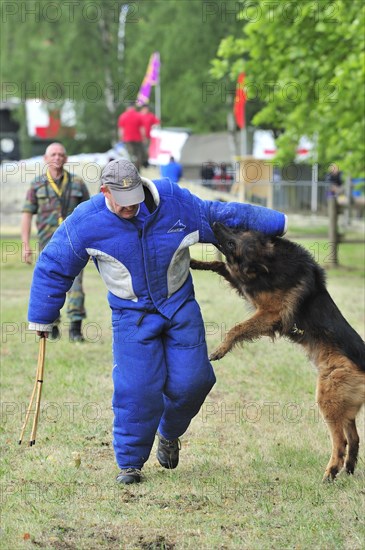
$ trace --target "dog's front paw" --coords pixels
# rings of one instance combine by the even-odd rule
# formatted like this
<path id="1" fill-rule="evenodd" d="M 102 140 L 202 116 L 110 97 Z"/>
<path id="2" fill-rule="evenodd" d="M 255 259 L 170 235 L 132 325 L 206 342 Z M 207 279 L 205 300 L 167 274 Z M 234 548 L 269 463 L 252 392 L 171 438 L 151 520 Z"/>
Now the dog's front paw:
<path id="1" fill-rule="evenodd" d="M 209 360 L 212 361 L 221 360 L 219 359 L 223 358 L 226 353 L 226 351 L 220 347 L 219 346 L 216 350 L 209 355 Z"/>

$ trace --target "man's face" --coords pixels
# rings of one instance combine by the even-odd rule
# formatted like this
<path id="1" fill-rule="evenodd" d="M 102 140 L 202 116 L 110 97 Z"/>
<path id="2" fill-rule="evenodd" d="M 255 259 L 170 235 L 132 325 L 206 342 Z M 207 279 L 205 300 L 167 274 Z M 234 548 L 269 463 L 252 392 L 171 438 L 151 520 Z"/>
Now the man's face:
<path id="1" fill-rule="evenodd" d="M 133 218 L 138 212 L 139 204 L 129 206 L 125 207 L 121 206 L 116 202 L 111 193 L 109 189 L 108 189 L 101 185 L 101 190 L 106 198 L 107 198 L 111 208 L 113 212 L 121 218 L 129 220 Z"/>
<path id="2" fill-rule="evenodd" d="M 53 167 L 57 170 L 61 170 L 66 162 L 67 158 L 65 150 L 61 145 L 57 144 L 53 144 L 48 147 L 44 156 L 44 160 L 46 164 L 47 164 L 51 167 Z"/>

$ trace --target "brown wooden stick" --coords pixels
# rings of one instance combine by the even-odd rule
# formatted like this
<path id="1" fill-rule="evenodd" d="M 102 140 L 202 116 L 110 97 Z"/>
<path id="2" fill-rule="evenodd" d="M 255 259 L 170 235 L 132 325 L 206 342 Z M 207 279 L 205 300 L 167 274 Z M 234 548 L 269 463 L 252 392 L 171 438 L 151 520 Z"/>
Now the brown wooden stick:
<path id="1" fill-rule="evenodd" d="M 19 439 L 19 444 L 23 443 L 22 442 L 24 433 L 29 420 L 30 415 L 37 389 L 38 389 L 37 402 L 36 406 L 35 417 L 39 415 L 40 397 L 41 394 L 40 389 L 43 383 L 38 381 L 43 379 L 44 364 L 45 354 L 45 344 L 46 338 L 43 336 L 41 336 L 39 344 L 39 350 L 37 368 L 36 373 L 36 377 L 33 389 L 28 408 L 26 414 L 25 420 L 22 427 Z M 34 423 L 33 424 L 33 429 L 30 442 L 30 445 L 32 445 L 33 438 L 35 439 L 35 436 L 33 437 Z"/>
<path id="2" fill-rule="evenodd" d="M 43 382 L 44 370 L 45 352 L 46 338 L 42 335 L 40 341 L 39 352 L 37 370 L 37 392 L 35 413 L 34 417 L 32 430 L 29 445 L 32 446 L 35 444 L 36 433 L 38 424 L 40 409 L 40 405 L 41 397 Z"/>
<path id="3" fill-rule="evenodd" d="M 34 400 L 38 383 L 38 368 L 37 366 L 36 377 L 32 393 L 28 407 L 25 418 L 25 420 L 22 427 L 19 439 L 19 446 L 22 442 L 22 441 L 25 429 L 27 425 Z"/>

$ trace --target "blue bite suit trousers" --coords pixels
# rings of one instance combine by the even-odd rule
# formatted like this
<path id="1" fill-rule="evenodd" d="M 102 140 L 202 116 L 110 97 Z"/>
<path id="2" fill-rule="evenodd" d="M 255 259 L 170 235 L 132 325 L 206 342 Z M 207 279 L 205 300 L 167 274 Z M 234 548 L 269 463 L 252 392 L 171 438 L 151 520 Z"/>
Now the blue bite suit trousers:
<path id="1" fill-rule="evenodd" d="M 113 310 L 112 316 L 113 334 L 113 355 L 114 359 L 113 378 L 114 387 L 113 402 L 114 419 L 113 442 L 116 460 L 120 468 L 141 468 L 149 457 L 157 429 L 167 440 L 175 439 L 183 434 L 198 411 L 215 382 L 215 376 L 207 354 L 204 325 L 199 306 L 192 296 L 175 314 L 171 320 L 158 313 L 145 313 L 135 310 Z"/>

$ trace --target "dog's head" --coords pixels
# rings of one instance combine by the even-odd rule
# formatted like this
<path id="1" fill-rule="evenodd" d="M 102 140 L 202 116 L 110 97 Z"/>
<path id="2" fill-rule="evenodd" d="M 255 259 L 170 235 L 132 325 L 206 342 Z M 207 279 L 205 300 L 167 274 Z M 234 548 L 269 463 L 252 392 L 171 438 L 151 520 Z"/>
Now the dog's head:
<path id="1" fill-rule="evenodd" d="M 231 270 L 236 272 L 248 279 L 252 279 L 260 275 L 269 273 L 269 259 L 272 255 L 274 246 L 273 238 L 257 231 L 247 231 L 235 228 L 230 228 L 216 221 L 213 225 L 213 232 L 218 242 L 216 246 L 224 255 Z"/>

